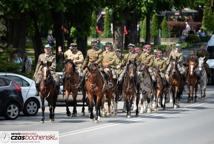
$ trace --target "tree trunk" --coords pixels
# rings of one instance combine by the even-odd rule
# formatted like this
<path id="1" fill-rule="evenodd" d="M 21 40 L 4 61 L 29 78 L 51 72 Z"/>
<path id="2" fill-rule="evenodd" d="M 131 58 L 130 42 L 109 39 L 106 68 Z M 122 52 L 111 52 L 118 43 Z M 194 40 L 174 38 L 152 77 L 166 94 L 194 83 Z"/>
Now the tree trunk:
<path id="1" fill-rule="evenodd" d="M 33 38 L 32 38 L 34 50 L 35 54 L 34 52 L 35 58 L 35 64 L 37 63 L 39 54 L 43 53 L 42 52 L 43 44 L 42 45 L 41 35 L 38 24 L 38 19 L 35 13 L 33 12 L 30 13 L 30 14 L 33 21 L 33 25 L 35 30 Z"/>
<path id="2" fill-rule="evenodd" d="M 52 14 L 54 26 L 54 34 L 56 41 L 56 58 L 57 64 L 60 58 L 58 54 L 58 46 L 61 46 L 64 53 L 64 33 L 62 29 L 63 25 L 64 27 L 64 23 L 63 21 L 64 17 L 62 12 L 56 12 L 53 10 L 52 9 Z"/>
<path id="3" fill-rule="evenodd" d="M 137 44 L 138 42 L 138 36 L 137 25 L 137 21 L 138 23 L 137 17 L 135 13 L 132 13 L 132 15 L 130 15 L 130 19 L 128 20 L 127 21 L 128 36 L 127 34 L 125 41 L 125 46 L 126 46 L 130 43 Z"/>
<path id="4" fill-rule="evenodd" d="M 9 18 L 7 22 L 8 22 L 7 26 L 8 30 L 8 36 L 7 34 L 8 43 L 14 48 L 21 50 L 25 50 L 26 38 L 26 33 L 27 23 L 26 21 L 27 17 L 25 13 L 20 13 L 22 14 L 17 14 L 16 16 L 12 17 Z"/>
<path id="5" fill-rule="evenodd" d="M 146 15 L 146 38 L 145 43 L 148 43 L 149 44 L 151 40 L 150 39 L 151 32 L 149 31 L 151 31 L 150 28 L 150 23 L 151 15 L 149 11 Z"/>
<path id="6" fill-rule="evenodd" d="M 113 21 L 113 42 L 115 46 L 115 48 L 123 50 L 124 48 L 124 43 L 125 37 L 123 33 L 123 27 L 122 23 L 116 22 Z"/>
<path id="7" fill-rule="evenodd" d="M 86 56 L 87 52 L 87 36 L 77 36 L 77 41 L 78 49 L 83 53 L 84 57 Z"/>

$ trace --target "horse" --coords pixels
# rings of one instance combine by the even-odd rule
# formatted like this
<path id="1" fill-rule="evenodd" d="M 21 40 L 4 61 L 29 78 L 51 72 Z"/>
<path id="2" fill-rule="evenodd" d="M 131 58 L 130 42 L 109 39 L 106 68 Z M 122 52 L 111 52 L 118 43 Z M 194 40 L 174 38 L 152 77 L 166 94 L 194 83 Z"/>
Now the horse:
<path id="1" fill-rule="evenodd" d="M 110 86 L 107 85 L 103 92 L 105 97 L 105 99 L 103 99 L 103 103 L 102 108 L 105 116 L 107 116 L 111 115 L 112 112 L 115 116 L 116 114 L 117 105 L 116 100 L 116 87 L 117 89 L 116 85 L 117 81 L 114 77 L 113 79 L 113 74 L 111 69 L 109 67 L 105 67 L 104 71 L 106 72 L 103 72 L 104 77 L 109 77 L 107 78 L 109 82 L 111 82 L 112 85 Z M 105 108 L 105 100 L 107 100 L 107 102 L 108 108 L 106 112 Z M 113 108 L 112 105 L 112 101 L 113 103 Z M 112 106 L 112 110 L 111 108 Z"/>
<path id="2" fill-rule="evenodd" d="M 179 107 L 179 103 L 181 92 L 182 94 L 181 88 L 182 90 L 182 77 L 178 69 L 177 65 L 177 61 L 175 60 L 171 60 L 169 64 L 170 66 L 171 64 L 171 68 L 169 72 L 169 83 L 171 87 L 170 86 L 170 90 L 172 94 L 173 102 L 173 108 L 175 108 Z"/>
<path id="3" fill-rule="evenodd" d="M 41 99 L 42 105 L 42 118 L 41 120 L 44 124 L 45 117 L 44 113 L 45 109 L 45 104 L 44 106 L 45 98 L 48 102 L 49 110 L 50 112 L 49 117 L 51 121 L 54 121 L 55 119 L 55 109 L 57 98 L 59 91 L 59 89 L 56 84 L 51 74 L 51 72 L 49 68 L 51 64 L 52 63 L 42 63 L 41 74 L 42 74 L 41 81 L 39 85 L 39 94 Z"/>
<path id="4" fill-rule="evenodd" d="M 166 98 L 168 94 L 169 88 L 168 84 L 166 80 L 167 79 L 162 78 L 158 67 L 153 69 L 154 75 L 156 79 L 154 87 L 155 91 L 155 108 L 159 107 L 160 105 L 163 109 L 164 111 L 166 104 Z"/>
<path id="5" fill-rule="evenodd" d="M 71 116 L 71 113 L 69 109 L 69 97 L 71 93 L 73 100 L 73 111 L 72 116 L 76 116 L 77 114 L 77 108 L 76 110 L 77 103 L 78 87 L 79 89 L 80 78 L 79 74 L 76 71 L 76 66 L 73 62 L 72 60 L 67 60 L 65 61 L 64 70 L 64 83 L 63 85 L 65 93 L 64 97 L 66 105 L 66 112 L 67 116 Z"/>
<path id="6" fill-rule="evenodd" d="M 199 57 L 198 60 L 198 66 L 196 72 L 199 78 L 199 83 L 201 95 L 201 98 L 205 98 L 206 96 L 206 89 L 208 81 L 207 74 L 205 67 L 205 57 Z"/>
<path id="7" fill-rule="evenodd" d="M 193 57 L 189 58 L 189 59 L 187 63 L 188 68 L 187 69 L 187 73 L 186 77 L 187 81 L 187 86 L 189 91 L 188 95 L 188 99 L 187 101 L 188 103 L 193 101 L 193 98 L 195 103 L 197 98 L 198 81 L 198 77 L 196 73 L 196 69 L 198 64 L 197 63 L 197 59 L 195 58 L 191 58 Z M 194 99 L 193 97 L 194 95 Z"/>
<path id="8" fill-rule="evenodd" d="M 137 66 L 135 62 L 129 61 L 127 64 L 127 68 L 124 76 L 123 87 L 122 94 L 123 94 L 125 105 L 126 103 L 127 117 L 130 118 L 131 116 L 131 109 L 133 101 L 135 98 L 137 91 L 137 84 L 136 80 L 137 72 L 136 74 L 137 70 Z M 138 102 L 136 102 L 136 117 L 138 114 Z"/>
<path id="9" fill-rule="evenodd" d="M 154 91 L 155 93 L 153 81 L 151 76 L 150 75 L 149 71 L 147 66 L 143 64 L 142 63 L 139 67 L 140 77 L 139 75 L 140 83 L 140 96 L 141 106 L 140 113 L 149 112 L 150 114 L 152 107 L 152 101 L 154 97 Z"/>
<path id="10" fill-rule="evenodd" d="M 85 81 L 85 88 L 88 100 L 88 103 L 90 115 L 90 119 L 94 119 L 93 108 L 94 104 L 95 106 L 96 113 L 95 120 L 98 121 L 100 120 L 101 112 L 101 107 L 103 103 L 104 93 L 104 81 L 100 71 L 97 65 L 98 64 L 92 63 L 90 65 L 86 67 L 87 69 L 87 75 Z"/>

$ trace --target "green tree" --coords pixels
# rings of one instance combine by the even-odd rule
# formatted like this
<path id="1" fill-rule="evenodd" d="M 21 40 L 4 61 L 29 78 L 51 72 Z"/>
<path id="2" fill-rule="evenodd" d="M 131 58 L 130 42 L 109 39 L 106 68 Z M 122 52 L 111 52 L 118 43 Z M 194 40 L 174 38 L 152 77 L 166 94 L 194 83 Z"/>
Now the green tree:
<path id="1" fill-rule="evenodd" d="M 111 29 L 110 16 L 109 8 L 106 7 L 105 10 L 104 26 L 104 35 L 103 33 L 104 37 L 106 37 L 107 38 L 111 36 Z"/>
<path id="2" fill-rule="evenodd" d="M 151 30 L 151 34 L 154 39 L 154 45 L 157 45 L 158 43 L 159 31 L 158 20 L 157 13 L 154 13 L 152 17 L 152 19 L 151 26 L 152 24 Z"/>
<path id="3" fill-rule="evenodd" d="M 213 21 L 214 17 L 214 14 L 211 9 L 210 4 L 210 0 L 207 0 L 206 5 L 205 3 L 204 10 L 202 24 L 202 28 L 206 31 L 212 33 L 214 30 L 214 25 Z"/>
<path id="4" fill-rule="evenodd" d="M 146 18 L 144 18 L 143 21 L 140 22 L 140 37 L 144 39 L 145 41 L 146 37 Z"/>
<path id="5" fill-rule="evenodd" d="M 96 13 L 95 11 L 92 12 L 91 21 L 90 32 L 90 36 L 93 38 L 97 37 L 96 30 L 96 22 L 97 18 Z"/>
<path id="6" fill-rule="evenodd" d="M 169 31 L 167 21 L 165 16 L 161 23 L 161 34 L 162 38 L 168 38 L 169 36 Z"/>

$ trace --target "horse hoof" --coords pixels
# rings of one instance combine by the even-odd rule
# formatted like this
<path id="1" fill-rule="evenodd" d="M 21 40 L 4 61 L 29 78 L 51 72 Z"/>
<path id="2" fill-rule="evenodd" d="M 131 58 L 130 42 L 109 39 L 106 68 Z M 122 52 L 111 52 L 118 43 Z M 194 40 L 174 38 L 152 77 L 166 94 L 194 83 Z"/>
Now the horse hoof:
<path id="1" fill-rule="evenodd" d="M 71 116 L 71 112 L 68 112 L 66 113 L 69 118 Z"/>
<path id="2" fill-rule="evenodd" d="M 40 119 L 42 120 L 39 122 L 44 123 L 45 122 L 44 119 Z"/>
<path id="3" fill-rule="evenodd" d="M 77 113 L 73 113 L 72 116 L 73 117 L 77 117 Z"/>
<path id="4" fill-rule="evenodd" d="M 82 115 L 85 116 L 85 112 L 82 112 Z"/>
<path id="5" fill-rule="evenodd" d="M 131 116 L 129 115 L 127 115 L 127 118 L 131 118 Z"/>

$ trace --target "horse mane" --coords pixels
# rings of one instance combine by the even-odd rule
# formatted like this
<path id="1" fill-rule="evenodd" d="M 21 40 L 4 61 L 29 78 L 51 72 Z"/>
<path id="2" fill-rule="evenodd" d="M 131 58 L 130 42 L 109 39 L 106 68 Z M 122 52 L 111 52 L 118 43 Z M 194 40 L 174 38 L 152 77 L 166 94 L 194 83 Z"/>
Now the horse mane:
<path id="1" fill-rule="evenodd" d="M 70 64 L 72 64 L 73 70 L 73 72 L 76 72 L 76 66 L 73 61 L 74 60 L 68 59 L 67 60 L 66 59 L 64 63 L 65 65 L 69 63 Z"/>

